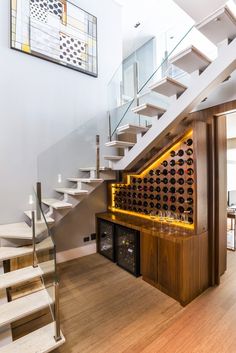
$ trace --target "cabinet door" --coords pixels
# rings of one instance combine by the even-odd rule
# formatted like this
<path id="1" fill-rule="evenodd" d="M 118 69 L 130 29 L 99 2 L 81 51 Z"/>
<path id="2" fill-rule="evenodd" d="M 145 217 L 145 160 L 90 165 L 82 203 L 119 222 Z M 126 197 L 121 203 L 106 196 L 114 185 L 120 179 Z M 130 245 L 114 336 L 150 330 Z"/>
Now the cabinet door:
<path id="1" fill-rule="evenodd" d="M 152 284 L 156 284 L 158 280 L 158 267 L 157 269 L 158 263 L 158 238 L 153 236 L 149 233 L 142 232 L 141 237 L 141 268 L 143 279 L 151 283 Z"/>
<path id="2" fill-rule="evenodd" d="M 158 282 L 161 287 L 166 291 L 166 293 L 177 298 L 179 297 L 180 287 L 180 253 L 181 249 L 179 243 L 175 241 L 159 238 L 158 241 Z"/>
<path id="3" fill-rule="evenodd" d="M 109 259 L 113 261 L 115 261 L 115 256 L 114 235 L 114 224 L 110 222 L 100 219 L 98 219 L 97 244 L 97 251 Z"/>

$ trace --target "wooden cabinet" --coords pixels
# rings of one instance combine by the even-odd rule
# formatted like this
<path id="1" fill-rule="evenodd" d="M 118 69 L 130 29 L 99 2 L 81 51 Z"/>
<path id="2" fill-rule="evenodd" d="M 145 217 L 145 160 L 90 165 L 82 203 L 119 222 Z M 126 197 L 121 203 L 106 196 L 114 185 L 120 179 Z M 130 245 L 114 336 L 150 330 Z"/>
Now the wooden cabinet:
<path id="1" fill-rule="evenodd" d="M 155 285 L 157 283 L 158 279 L 158 238 L 154 236 L 150 236 L 150 234 L 148 233 L 143 232 L 142 234 L 141 232 L 141 272 L 144 280 L 145 280 L 151 284 Z"/>

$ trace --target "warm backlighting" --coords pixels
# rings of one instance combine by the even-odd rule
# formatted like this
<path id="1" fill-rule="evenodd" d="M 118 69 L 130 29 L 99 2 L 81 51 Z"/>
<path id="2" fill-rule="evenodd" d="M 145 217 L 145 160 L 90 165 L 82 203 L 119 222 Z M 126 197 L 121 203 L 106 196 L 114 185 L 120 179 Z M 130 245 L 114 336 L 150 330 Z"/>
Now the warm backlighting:
<path id="1" fill-rule="evenodd" d="M 161 163 L 169 157 L 171 151 L 179 149 L 181 145 L 186 140 L 191 137 L 192 137 L 193 131 L 194 130 L 191 130 L 186 134 L 177 142 L 169 148 L 156 160 L 139 174 L 131 174 L 127 175 L 127 183 L 120 183 L 112 184 L 111 187 L 111 207 L 109 207 L 109 210 L 120 213 L 134 216 L 146 219 L 151 220 L 150 215 L 147 215 L 142 213 L 138 213 L 130 210 L 126 210 L 120 209 L 115 207 L 115 192 L 117 187 L 131 185 L 130 179 L 134 177 L 137 178 L 142 178 L 148 174 L 150 170 L 154 170 L 156 168 L 161 165 Z M 169 222 L 172 225 L 185 228 L 186 229 L 193 230 L 194 228 L 194 224 L 189 224 L 185 222 L 178 220 L 180 221 L 174 221 Z M 158 215 L 155 220 L 158 223 L 162 221 L 160 221 Z M 163 221 L 168 223 L 168 218 L 166 216 Z"/>

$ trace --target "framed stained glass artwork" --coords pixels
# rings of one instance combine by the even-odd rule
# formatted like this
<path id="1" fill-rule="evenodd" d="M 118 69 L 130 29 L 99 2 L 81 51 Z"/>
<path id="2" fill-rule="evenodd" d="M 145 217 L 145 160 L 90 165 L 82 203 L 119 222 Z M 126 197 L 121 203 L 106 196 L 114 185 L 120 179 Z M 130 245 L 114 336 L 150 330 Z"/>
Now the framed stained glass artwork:
<path id="1" fill-rule="evenodd" d="M 64 66 L 96 77 L 98 73 L 97 56 L 97 18 L 79 7 L 75 4 L 75 0 L 11 0 L 11 48 Z"/>

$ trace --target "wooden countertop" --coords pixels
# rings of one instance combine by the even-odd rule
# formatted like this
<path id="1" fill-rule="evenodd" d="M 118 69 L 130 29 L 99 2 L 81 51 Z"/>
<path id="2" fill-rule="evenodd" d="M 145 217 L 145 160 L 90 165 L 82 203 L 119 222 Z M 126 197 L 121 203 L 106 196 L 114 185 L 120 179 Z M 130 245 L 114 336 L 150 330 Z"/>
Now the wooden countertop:
<path id="1" fill-rule="evenodd" d="M 155 229 L 153 231 L 153 220 L 143 219 L 145 218 L 138 217 L 131 215 L 124 214 L 118 213 L 106 212 L 104 213 L 100 213 L 96 214 L 96 217 L 105 220 L 119 224 L 129 228 L 137 230 L 143 232 L 150 233 L 150 235 L 174 241 L 182 241 L 190 238 L 194 236 L 193 231 L 185 228 L 181 229 L 181 227 L 178 227 L 178 231 L 176 233 L 172 233 L 167 231 L 161 231 L 161 224 L 155 219 L 154 224 Z M 176 226 L 167 226 L 171 229 L 176 229 Z M 185 234 L 182 233 L 185 232 Z"/>

